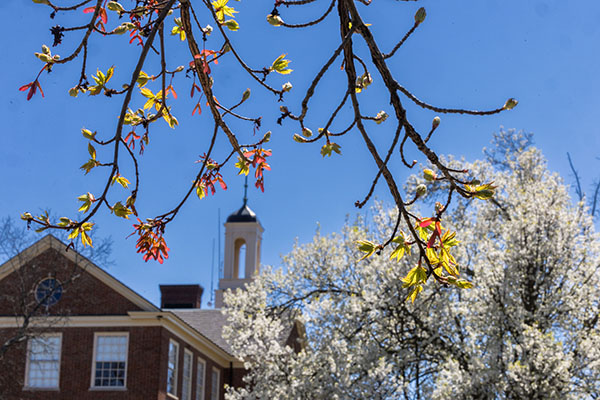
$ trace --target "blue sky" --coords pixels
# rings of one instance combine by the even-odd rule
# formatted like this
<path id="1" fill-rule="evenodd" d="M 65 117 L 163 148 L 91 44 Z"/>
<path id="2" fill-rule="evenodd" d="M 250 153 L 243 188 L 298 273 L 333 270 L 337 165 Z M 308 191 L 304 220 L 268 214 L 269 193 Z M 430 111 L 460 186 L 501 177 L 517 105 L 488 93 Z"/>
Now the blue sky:
<path id="1" fill-rule="evenodd" d="M 588 0 L 576 2 L 504 0 L 473 0 L 401 2 L 393 0 L 376 0 L 370 7 L 358 6 L 383 49 L 390 49 L 412 25 L 414 12 L 421 6 L 427 7 L 427 19 L 389 63 L 397 80 L 421 99 L 440 106 L 489 109 L 501 106 L 509 96 L 520 100 L 516 109 L 491 117 L 445 116 L 430 143 L 437 152 L 479 159 L 492 134 L 502 126 L 535 133 L 534 140 L 548 158 L 550 168 L 572 182 L 565 153 L 570 152 L 584 180 L 586 190 L 600 173 L 600 137 L 598 129 L 600 54 L 600 2 Z M 120 100 L 83 96 L 73 99 L 66 93 L 76 82 L 81 63 L 55 67 L 53 73 L 43 75 L 41 81 L 46 97 L 35 96 L 30 102 L 17 88 L 33 79 L 43 64 L 32 55 L 44 44 L 51 45 L 50 27 L 56 24 L 67 26 L 84 23 L 87 14 L 59 14 L 51 21 L 48 9 L 27 0 L 0 1 L 4 60 L 0 65 L 1 115 L 4 124 L 0 136 L 0 216 L 51 209 L 55 214 L 76 218 L 77 195 L 98 191 L 105 172 L 95 171 L 86 176 L 77 168 L 87 160 L 86 143 L 79 132 L 83 126 L 107 137 L 114 131 Z M 289 252 L 295 240 L 309 241 L 319 224 L 323 233 L 339 230 L 347 216 L 357 213 L 353 202 L 364 197 L 377 170 L 355 131 L 339 140 L 344 155 L 323 159 L 319 153 L 321 144 L 301 145 L 290 139 L 299 129 L 289 121 L 280 126 L 274 123 L 280 106 L 225 56 L 213 70 L 218 98 L 232 105 L 247 87 L 252 88 L 252 100 L 239 109 L 247 115 L 264 117 L 260 134 L 272 130 L 272 170 L 266 174 L 265 194 L 250 187 L 249 202 L 265 228 L 262 263 L 278 265 L 280 255 Z M 115 264 L 108 271 L 153 302 L 159 302 L 158 283 L 200 283 L 206 288 L 205 301 L 209 299 L 213 239 L 217 239 L 219 209 L 222 221 L 242 204 L 243 181 L 230 167 L 224 175 L 230 189 L 203 200 L 191 199 L 165 235 L 172 252 L 166 263 L 145 262 L 135 251 L 131 223 L 104 213 L 95 218 L 101 234 L 113 236 Z M 280 54 L 287 53 L 294 71 L 291 75 L 269 77 L 274 87 L 290 80 L 294 86 L 284 104 L 295 112 L 311 79 L 339 42 L 335 10 L 321 25 L 302 31 L 271 27 L 264 19 L 272 8 L 272 1 L 233 1 L 241 29 L 229 36 L 249 64 L 258 68 L 269 65 Z M 190 81 L 182 77 L 173 81 L 180 98 L 171 104 L 181 126 L 172 131 L 161 121 L 152 129 L 151 143 L 141 161 L 143 176 L 138 210 L 144 218 L 167 211 L 177 203 L 196 173 L 198 155 L 204 152 L 211 131 L 208 113 L 191 117 L 192 104 L 188 97 Z M 104 40 L 96 35 L 90 47 L 88 74 L 116 65 L 113 80 L 117 86 L 127 81 L 140 47 L 129 45 L 127 35 Z M 310 126 L 316 132 L 343 94 L 345 78 L 336 61 L 311 103 Z M 364 92 L 364 109 L 374 115 L 380 110 L 391 111 L 373 68 L 374 84 Z M 321 14 L 328 3 L 320 0 L 307 8 L 281 8 L 283 19 L 293 24 Z M 171 69 L 190 62 L 185 45 L 169 35 L 167 61 Z M 422 110 L 403 98 L 409 118 L 420 131 L 427 130 L 435 113 Z M 369 128 L 382 152 L 394 129 L 386 123 Z M 53 52 L 66 57 L 81 35 L 73 32 Z M 251 126 L 234 123 L 241 138 L 253 139 Z M 409 174 L 397 159 L 390 164 L 400 180 Z M 382 184 L 375 190 L 379 200 L 391 200 Z M 206 48 L 219 48 L 222 43 L 214 32 Z M 144 70 L 151 74 L 159 70 L 155 56 Z M 423 160 L 410 145 L 406 157 Z M 109 28 L 119 23 L 114 13 L 109 13 Z M 124 199 L 128 193 L 116 190 L 113 200 Z M 141 96 L 135 97 L 134 106 L 142 106 Z M 212 23 L 203 15 L 201 24 Z M 168 31 L 173 26 L 172 17 L 167 24 Z M 99 150 L 99 158 L 110 153 Z M 125 176 L 132 168 L 123 167 Z"/>

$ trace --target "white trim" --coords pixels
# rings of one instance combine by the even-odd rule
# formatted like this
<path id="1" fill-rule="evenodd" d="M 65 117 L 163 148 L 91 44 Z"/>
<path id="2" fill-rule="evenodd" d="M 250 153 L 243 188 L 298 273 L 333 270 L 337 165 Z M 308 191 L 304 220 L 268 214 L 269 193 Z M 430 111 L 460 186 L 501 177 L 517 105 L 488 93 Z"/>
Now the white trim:
<path id="1" fill-rule="evenodd" d="M 178 372 L 179 364 L 179 343 L 173 339 L 169 339 L 169 344 L 167 358 L 167 377 L 166 382 L 167 386 L 166 389 L 167 395 L 177 399 L 178 380 L 179 376 Z M 173 344 L 175 349 L 174 377 L 174 393 L 169 391 L 169 366 L 171 355 L 171 344 Z"/>
<path id="2" fill-rule="evenodd" d="M 161 325 L 204 354 L 212 359 L 223 368 L 227 368 L 230 362 L 243 364 L 241 361 L 235 358 L 197 331 L 191 327 L 175 314 L 167 311 L 167 312 L 152 313 L 148 312 L 129 312 L 130 317 L 135 320 L 138 319 L 157 319 L 163 322 Z"/>
<path id="3" fill-rule="evenodd" d="M 206 373 L 207 375 L 206 366 L 206 362 L 203 358 L 199 357 L 197 357 L 196 368 L 196 396 L 195 400 L 203 400 L 205 399 L 206 387 Z M 201 393 L 198 390 L 198 376 L 199 370 L 198 366 L 199 364 L 203 364 L 202 371 L 203 371 Z"/>
<path id="4" fill-rule="evenodd" d="M 162 327 L 214 361 L 223 368 L 228 368 L 231 362 L 234 368 L 243 368 L 243 362 L 233 357 L 197 331 L 192 328 L 171 312 L 129 312 L 128 315 L 106 316 L 70 316 L 60 317 L 60 328 L 76 328 L 89 327 L 101 329 L 112 328 L 151 327 Z M 23 322 L 22 317 L 0 317 L 0 328 L 19 328 Z M 30 322 L 30 328 L 41 328 L 49 326 L 49 321 L 47 317 L 33 317 Z"/>
<path id="5" fill-rule="evenodd" d="M 171 312 L 129 312 L 129 316 L 83 316 L 61 317 L 61 328 L 97 327 L 101 328 L 116 327 L 122 328 L 135 327 L 148 327 L 152 326 L 163 327 L 215 361 L 219 365 L 224 368 L 228 367 L 230 362 L 233 362 L 235 367 L 242 367 L 244 363 L 233 357 L 197 331 L 192 328 Z M 23 322 L 21 317 L 0 317 L 0 328 L 17 328 L 21 326 Z M 30 327 L 44 327 L 48 325 L 48 319 L 45 317 L 34 317 L 30 323 Z"/>
<path id="6" fill-rule="evenodd" d="M 90 386 L 90 390 L 109 391 L 120 391 L 127 390 L 127 372 L 129 365 L 128 359 L 129 357 L 129 332 L 119 332 L 112 331 L 108 332 L 94 332 L 93 352 L 92 361 L 91 375 Z M 127 339 L 125 351 L 126 360 L 125 361 L 125 369 L 124 386 L 118 386 L 114 387 L 110 386 L 95 386 L 96 359 L 97 353 L 97 340 L 99 336 L 125 336 Z"/>
<path id="7" fill-rule="evenodd" d="M 212 368 L 211 381 L 211 400 L 219 400 L 220 398 L 221 381 L 220 372 L 221 372 L 218 368 L 214 367 Z M 216 372 L 217 378 L 217 385 L 216 389 L 213 384 L 213 377 Z M 216 397 L 214 396 L 215 394 L 215 388 L 216 390 Z"/>
<path id="8" fill-rule="evenodd" d="M 157 307 L 108 273 L 74 250 L 70 249 L 65 251 L 67 246 L 52 235 L 47 235 L 17 255 L 0 265 L 0 280 L 19 269 L 30 260 L 51 248 L 61 250 L 61 254 L 91 275 L 105 284 L 122 296 L 145 311 L 160 311 Z"/>
<path id="9" fill-rule="evenodd" d="M 181 398 L 183 399 L 192 400 L 193 387 L 194 367 L 194 355 L 187 347 L 184 351 L 183 359 L 182 378 Z M 185 371 L 186 356 L 189 356 L 189 367 L 188 374 L 187 379 L 188 377 L 188 384 L 186 388 L 185 381 L 186 378 Z"/>
<path id="10" fill-rule="evenodd" d="M 26 357 L 25 377 L 23 390 L 32 391 L 55 391 L 60 389 L 60 376 L 61 372 L 62 352 L 62 336 L 63 336 L 61 332 L 54 333 L 43 333 L 36 337 L 28 338 Z M 33 386 L 34 387 L 29 386 L 29 375 L 31 348 L 32 340 L 36 340 L 42 337 L 59 337 L 58 368 L 58 380 L 56 386 L 43 387 Z"/>

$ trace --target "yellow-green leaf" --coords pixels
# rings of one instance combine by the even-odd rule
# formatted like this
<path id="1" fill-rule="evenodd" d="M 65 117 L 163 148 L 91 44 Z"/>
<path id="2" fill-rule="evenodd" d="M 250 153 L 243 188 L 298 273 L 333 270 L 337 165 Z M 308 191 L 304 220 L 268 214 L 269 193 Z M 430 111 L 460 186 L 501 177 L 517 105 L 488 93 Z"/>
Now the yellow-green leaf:
<path id="1" fill-rule="evenodd" d="M 97 159 L 96 158 L 96 152 L 95 148 L 90 144 L 92 143 L 88 143 L 88 152 L 93 160 Z"/>
<path id="2" fill-rule="evenodd" d="M 292 72 L 294 70 L 287 68 L 290 62 L 290 60 L 285 59 L 286 54 L 282 54 L 275 60 L 270 68 L 270 70 L 275 71 L 281 74 L 288 74 Z"/>
<path id="3" fill-rule="evenodd" d="M 120 202 L 118 202 L 113 206 L 112 211 L 116 216 L 121 217 L 127 219 L 129 219 L 129 215 L 133 213 L 130 209 L 125 206 Z"/>
<path id="4" fill-rule="evenodd" d="M 113 176 L 111 184 L 113 184 L 116 182 L 120 184 L 123 188 L 127 188 L 130 183 L 130 181 L 123 176 L 118 173 L 117 174 Z"/>
<path id="5" fill-rule="evenodd" d="M 242 157 L 238 157 L 238 161 L 236 162 L 235 167 L 239 169 L 238 175 L 242 175 L 242 174 L 247 176 L 249 173 L 249 166 L 245 161 L 240 158 Z"/>
<path id="6" fill-rule="evenodd" d="M 228 29 L 232 31 L 236 31 L 239 29 L 239 25 L 235 20 L 231 19 L 224 22 L 223 23 Z"/>
<path id="7" fill-rule="evenodd" d="M 406 298 L 411 300 L 411 303 L 414 303 L 415 300 L 418 295 L 423 289 L 422 285 L 416 285 L 411 291 L 408 296 L 408 297 Z"/>
<path id="8" fill-rule="evenodd" d="M 155 99 L 156 96 L 153 93 L 150 89 L 146 88 L 141 88 L 141 90 L 140 91 L 143 96 L 149 99 Z M 138 79 L 139 81 L 139 78 Z"/>
<path id="9" fill-rule="evenodd" d="M 358 245 L 358 250 L 365 253 L 365 255 L 359 259 L 359 261 L 364 259 L 373 255 L 376 249 L 380 247 L 375 244 L 375 243 L 369 241 L 363 240 L 359 240 L 356 242 Z"/>
<path id="10" fill-rule="evenodd" d="M 83 136 L 87 139 L 93 140 L 95 138 L 96 132 L 91 132 L 90 130 L 83 128 L 81 130 Z"/>
<path id="11" fill-rule="evenodd" d="M 427 270 L 419 265 L 409 271 L 406 277 L 402 278 L 403 283 L 403 287 L 408 287 L 420 284 L 426 282 L 427 278 Z"/>
<path id="12" fill-rule="evenodd" d="M 136 82 L 140 88 L 141 88 L 146 85 L 150 78 L 144 71 L 140 71 L 140 73 Z"/>

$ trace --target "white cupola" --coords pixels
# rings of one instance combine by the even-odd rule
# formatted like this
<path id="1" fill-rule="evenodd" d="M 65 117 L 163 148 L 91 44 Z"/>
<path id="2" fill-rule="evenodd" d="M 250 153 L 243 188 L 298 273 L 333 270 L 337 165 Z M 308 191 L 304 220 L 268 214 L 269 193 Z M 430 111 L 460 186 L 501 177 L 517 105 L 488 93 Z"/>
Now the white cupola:
<path id="1" fill-rule="evenodd" d="M 219 284 L 215 294 L 215 308 L 223 308 L 223 293 L 228 289 L 242 288 L 253 279 L 253 276 L 259 273 L 260 265 L 260 254 L 263 229 L 255 213 L 248 207 L 246 196 L 242 207 L 228 217 L 225 224 L 225 240 L 223 277 L 219 280 Z"/>

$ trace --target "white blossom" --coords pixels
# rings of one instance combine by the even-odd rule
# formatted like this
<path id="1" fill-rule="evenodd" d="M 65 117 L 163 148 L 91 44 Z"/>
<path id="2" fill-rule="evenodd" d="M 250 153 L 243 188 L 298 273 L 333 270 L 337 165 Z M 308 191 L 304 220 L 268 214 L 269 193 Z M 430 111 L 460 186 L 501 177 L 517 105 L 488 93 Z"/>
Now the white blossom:
<path id="1" fill-rule="evenodd" d="M 522 136 L 504 132 L 497 139 L 497 147 L 487 154 L 501 154 L 501 158 L 467 164 L 452 160 L 483 182 L 493 181 L 498 188 L 492 201 L 459 201 L 444 222 L 456 230 L 461 244 L 457 256 L 462 274 L 476 285 L 471 289 L 460 290 L 429 282 L 414 304 L 405 301 L 407 294 L 400 280 L 415 263 L 416 252 L 398 262 L 389 260 L 390 249 L 360 262 L 355 241 L 367 237 L 383 242 L 391 236 L 395 212 L 378 205 L 374 210 L 370 224 L 360 220 L 344 227 L 341 233 L 324 236 L 318 232 L 311 243 L 296 246 L 283 260 L 283 269 L 265 271 L 245 290 L 226 296 L 230 324 L 225 333 L 237 356 L 244 360 L 249 371 L 245 379 L 249 385 L 244 389 L 229 389 L 227 399 L 395 399 L 399 398 L 466 399 L 593 399 L 600 391 L 600 337 L 598 316 L 600 304 L 600 241 L 586 207 L 572 202 L 560 177 L 549 172 L 540 151 L 528 147 Z M 283 342 L 294 320 L 300 320 L 305 330 L 302 351 L 296 352 Z M 410 180 L 407 191 L 427 183 L 427 198 L 435 198 L 438 182 L 426 183 L 417 176 Z"/>

